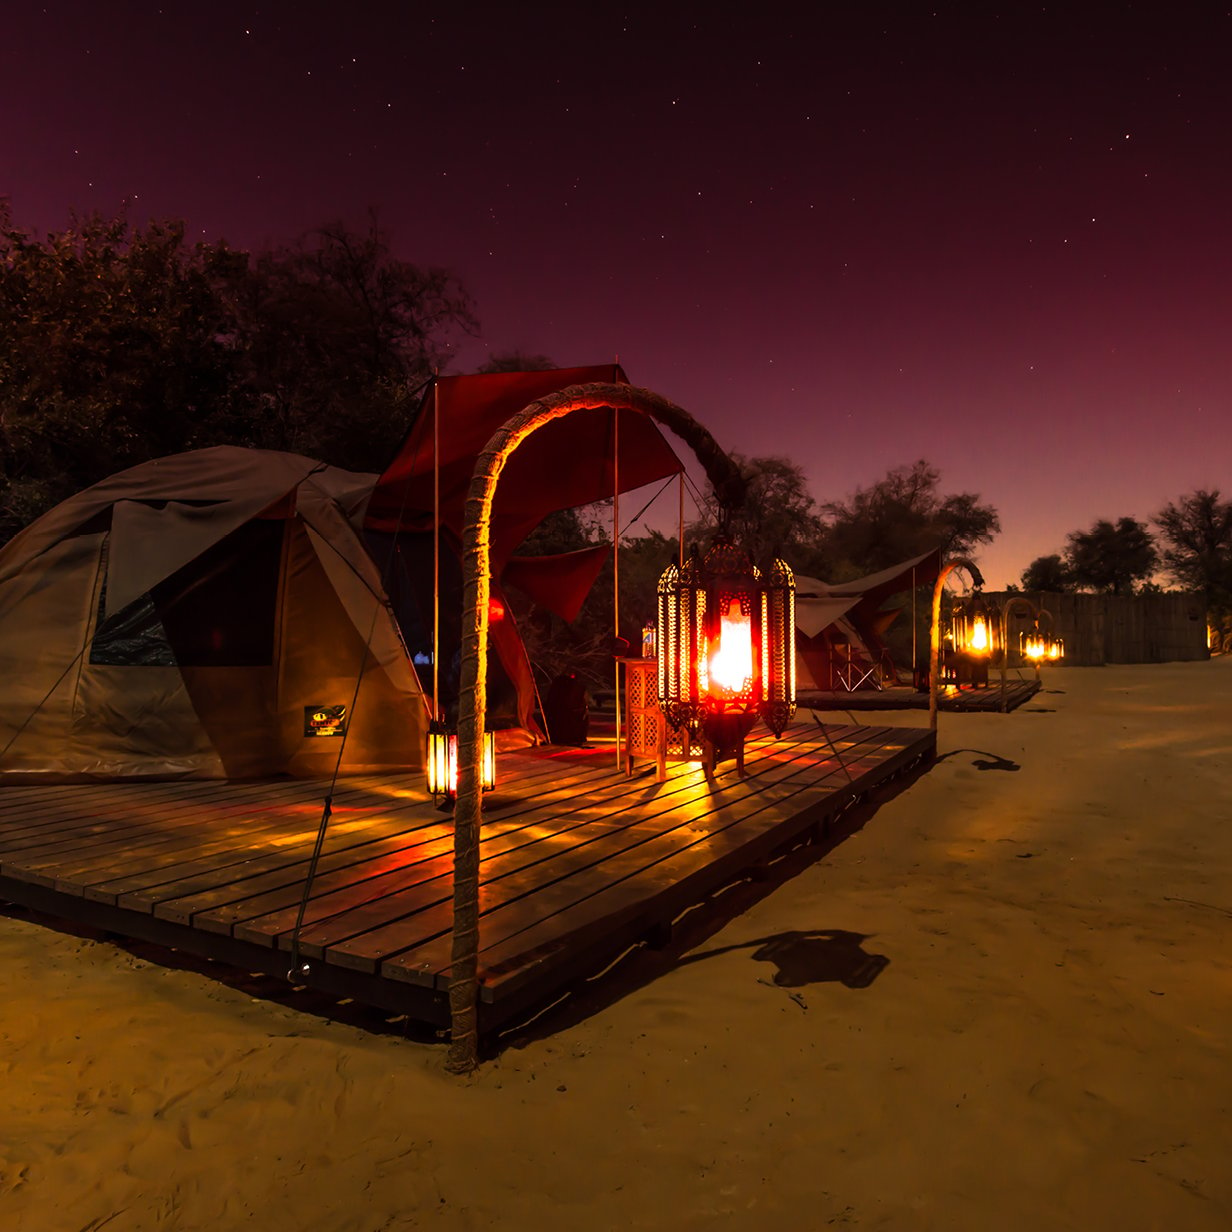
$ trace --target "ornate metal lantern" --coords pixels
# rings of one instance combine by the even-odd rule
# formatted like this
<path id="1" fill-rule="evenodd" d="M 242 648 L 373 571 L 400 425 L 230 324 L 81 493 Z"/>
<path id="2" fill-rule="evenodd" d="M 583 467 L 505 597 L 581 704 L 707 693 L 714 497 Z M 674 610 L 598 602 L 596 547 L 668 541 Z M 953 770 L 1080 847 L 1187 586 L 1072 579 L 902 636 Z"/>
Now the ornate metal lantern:
<path id="1" fill-rule="evenodd" d="M 702 559 L 694 548 L 682 568 L 673 563 L 663 572 L 658 585 L 658 696 L 668 725 L 704 735 L 726 756 L 738 755 L 745 735 L 759 716 L 778 737 L 795 713 L 794 576 L 786 562 L 776 559 L 765 577 L 746 553 L 739 550 L 725 537 L 719 537 Z"/>
<path id="2" fill-rule="evenodd" d="M 456 732 L 440 721 L 432 721 L 429 725 L 426 766 L 427 772 L 427 788 L 437 804 L 443 799 L 448 806 L 456 798 L 458 781 L 458 738 Z M 483 756 L 481 766 L 481 789 L 486 792 L 494 789 L 496 778 L 494 733 L 489 730 L 484 733 Z"/>
<path id="3" fill-rule="evenodd" d="M 994 620 L 978 588 L 966 602 L 955 607 L 952 616 L 952 632 L 955 649 L 977 658 L 988 658 L 994 650 Z"/>

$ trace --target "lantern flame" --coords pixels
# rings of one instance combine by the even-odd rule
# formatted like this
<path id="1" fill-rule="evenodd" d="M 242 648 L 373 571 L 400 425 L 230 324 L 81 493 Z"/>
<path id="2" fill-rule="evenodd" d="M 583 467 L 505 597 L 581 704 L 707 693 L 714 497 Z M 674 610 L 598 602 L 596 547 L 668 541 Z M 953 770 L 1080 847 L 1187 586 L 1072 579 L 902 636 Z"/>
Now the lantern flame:
<path id="1" fill-rule="evenodd" d="M 981 614 L 977 613 L 973 619 L 970 640 L 970 650 L 976 653 L 986 653 L 990 647 L 988 630 L 986 618 Z"/>
<path id="2" fill-rule="evenodd" d="M 734 596 L 729 602 L 727 611 L 721 615 L 719 634 L 709 655 L 708 674 L 712 685 L 732 696 L 745 692 L 751 685 L 753 674 L 753 654 L 751 621 L 748 613 L 742 611 L 740 599 Z"/>

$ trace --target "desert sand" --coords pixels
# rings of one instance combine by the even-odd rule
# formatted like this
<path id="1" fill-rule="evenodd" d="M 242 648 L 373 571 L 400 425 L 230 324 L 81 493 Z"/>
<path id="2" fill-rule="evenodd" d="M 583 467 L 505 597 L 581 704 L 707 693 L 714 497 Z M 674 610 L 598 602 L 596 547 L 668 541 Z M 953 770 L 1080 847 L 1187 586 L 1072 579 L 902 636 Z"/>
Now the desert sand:
<path id="1" fill-rule="evenodd" d="M 461 1080 L 444 1072 L 444 1046 L 361 1010 L 329 1016 L 257 985 L 159 961 L 159 953 L 53 927 L 14 908 L 0 915 L 0 1066 L 0 1227 L 12 1232 L 451 1229 L 889 1229 L 1228 1232 L 1232 1217 L 1232 657 L 1203 663 L 1048 670 L 1039 695 L 1013 714 L 941 714 L 939 762 L 831 849 L 800 852 L 686 921 L 682 940 L 664 953 L 636 952 L 579 998 L 508 1037 L 477 1074 Z M 856 720 L 921 726 L 926 714 L 895 712 Z"/>

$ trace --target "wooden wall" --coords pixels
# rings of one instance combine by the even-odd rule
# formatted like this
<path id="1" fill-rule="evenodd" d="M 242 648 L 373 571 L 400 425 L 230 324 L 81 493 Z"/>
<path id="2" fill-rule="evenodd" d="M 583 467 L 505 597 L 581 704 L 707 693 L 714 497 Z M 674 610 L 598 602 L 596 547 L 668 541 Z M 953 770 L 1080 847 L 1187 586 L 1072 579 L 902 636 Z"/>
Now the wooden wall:
<path id="1" fill-rule="evenodd" d="M 1064 640 L 1066 665 L 1093 666 L 1107 664 L 1203 660 L 1208 658 L 1205 604 L 1199 594 L 1172 593 L 1123 596 L 1029 592 L 1024 596 L 1037 606 L 1048 610 L 1054 618 L 1056 631 Z M 1005 602 L 1005 593 L 985 596 L 998 606 Z"/>

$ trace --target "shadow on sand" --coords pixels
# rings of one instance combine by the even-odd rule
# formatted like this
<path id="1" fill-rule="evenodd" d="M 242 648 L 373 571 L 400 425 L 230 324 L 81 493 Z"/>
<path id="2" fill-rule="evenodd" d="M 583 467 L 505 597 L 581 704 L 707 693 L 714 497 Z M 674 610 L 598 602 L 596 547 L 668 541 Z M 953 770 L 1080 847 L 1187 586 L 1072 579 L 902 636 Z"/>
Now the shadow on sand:
<path id="1" fill-rule="evenodd" d="M 595 976 L 578 982 L 553 1003 L 520 1022 L 507 1025 L 486 1047 L 486 1055 L 545 1039 L 593 1017 L 625 997 L 678 968 L 745 949 L 755 963 L 773 963 L 773 976 L 758 982 L 787 991 L 811 984 L 836 983 L 852 989 L 867 988 L 889 964 L 889 957 L 864 951 L 867 935 L 838 928 L 787 931 L 728 946 L 699 950 L 710 938 L 865 827 L 881 806 L 906 790 L 927 770 L 923 767 L 880 787 L 833 819 L 825 834 L 790 848 L 689 909 L 653 938 L 633 945 Z"/>
<path id="2" fill-rule="evenodd" d="M 981 750 L 964 748 L 952 750 L 936 758 L 936 765 L 959 754 L 976 754 L 971 764 L 977 769 L 983 771 L 994 770 L 1012 772 L 1022 769 L 1020 764 L 996 754 Z"/>

